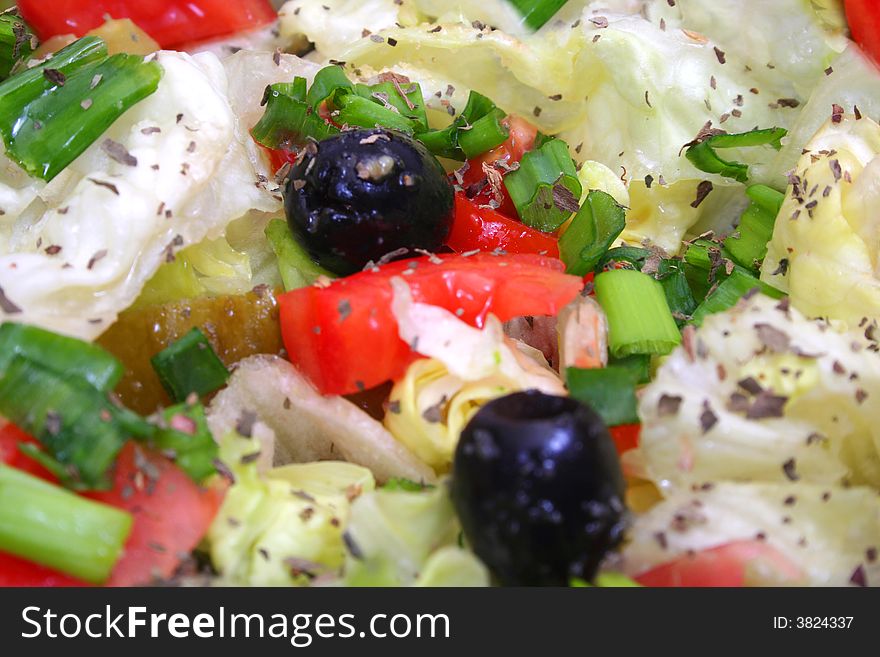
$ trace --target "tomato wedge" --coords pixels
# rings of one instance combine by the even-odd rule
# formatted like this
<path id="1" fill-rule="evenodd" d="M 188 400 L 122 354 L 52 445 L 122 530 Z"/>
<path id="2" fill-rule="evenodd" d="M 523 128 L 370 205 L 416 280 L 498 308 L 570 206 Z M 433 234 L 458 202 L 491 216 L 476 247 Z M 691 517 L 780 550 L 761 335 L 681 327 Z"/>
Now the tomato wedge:
<path id="1" fill-rule="evenodd" d="M 201 41 L 267 25 L 278 17 L 269 0 L 20 0 L 17 3 L 23 17 L 34 29 L 42 41 L 56 35 L 73 34 L 80 36 L 103 24 L 107 14 L 113 18 L 129 18 L 145 31 L 164 48 Z"/>
<path id="2" fill-rule="evenodd" d="M 487 175 L 482 165 L 491 165 L 496 162 L 503 163 L 508 168 L 513 167 L 520 162 L 524 153 L 533 149 L 538 129 L 520 117 L 510 115 L 502 121 L 509 128 L 509 137 L 503 144 L 478 157 L 469 160 L 462 176 L 461 185 L 471 199 L 478 205 L 488 205 L 493 198 L 493 191 L 487 183 Z M 501 190 L 503 199 L 499 208 L 499 212 L 510 218 L 518 218 L 518 212 L 503 185 Z M 504 174 L 504 169 L 500 168 L 498 172 Z"/>
<path id="3" fill-rule="evenodd" d="M 205 535 L 222 502 L 224 492 L 215 488 L 200 488 L 182 471 L 166 458 L 129 442 L 122 450 L 116 464 L 113 489 L 107 492 L 90 493 L 88 497 L 130 512 L 134 518 L 134 524 L 123 555 L 117 563 L 108 582 L 107 586 L 132 586 L 148 584 L 158 578 L 171 577 L 185 556 L 194 549 Z"/>
<path id="4" fill-rule="evenodd" d="M 554 315 L 577 295 L 584 285 L 580 278 L 563 274 L 564 265 L 557 259 L 533 255 L 513 255 L 497 256 L 481 253 L 472 256 L 446 255 L 398 261 L 335 281 L 327 287 L 312 286 L 291 291 L 279 297 L 282 337 L 290 359 L 323 394 L 351 394 L 401 377 L 416 354 L 399 338 L 397 324 L 391 310 L 392 293 L 390 279 L 401 275 L 409 285 L 416 301 L 446 308 L 471 325 L 481 327 L 490 311 L 502 321 L 525 315 Z"/>
<path id="5" fill-rule="evenodd" d="M 744 540 L 729 543 L 691 555 L 687 555 L 656 567 L 636 577 L 635 580 L 644 586 L 657 587 L 742 587 L 746 585 L 749 568 L 757 562 L 772 568 L 785 579 L 794 582 L 800 577 L 800 570 L 778 551 L 763 541 L 753 540 Z"/>
<path id="6" fill-rule="evenodd" d="M 446 245 L 452 250 L 461 253 L 477 250 L 486 251 L 503 250 L 509 253 L 523 254 L 528 253 L 558 257 L 558 239 L 554 236 L 529 227 L 519 221 L 508 217 L 488 207 L 481 207 L 474 201 L 468 199 L 464 193 L 458 191 L 455 202 L 455 219 Z"/>
<path id="7" fill-rule="evenodd" d="M 847 19 L 853 38 L 866 53 L 876 62 L 880 62 L 880 0 L 845 0 L 845 7 Z"/>

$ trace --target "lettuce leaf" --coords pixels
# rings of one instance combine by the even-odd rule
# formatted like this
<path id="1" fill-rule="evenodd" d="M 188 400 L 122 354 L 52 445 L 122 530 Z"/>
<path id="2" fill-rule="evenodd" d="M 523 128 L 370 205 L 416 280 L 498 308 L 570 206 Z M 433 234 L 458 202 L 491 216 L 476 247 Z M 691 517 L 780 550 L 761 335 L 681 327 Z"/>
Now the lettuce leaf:
<path id="1" fill-rule="evenodd" d="M 708 316 L 693 337 L 664 360 L 653 381 L 641 391 L 638 409 L 643 428 L 639 448 L 645 476 L 666 492 L 721 480 L 777 482 L 799 481 L 828 484 L 847 482 L 880 487 L 880 435 L 878 406 L 870 401 L 880 396 L 880 356 L 872 350 L 873 329 L 837 330 L 825 322 L 809 320 L 789 304 L 759 294 L 722 313 Z"/>
<path id="2" fill-rule="evenodd" d="M 750 68 L 749 75 L 765 103 L 775 101 L 779 96 L 806 99 L 823 76 L 823 71 L 846 45 L 845 30 L 829 7 L 816 6 L 824 3 L 807 0 L 678 0 L 671 9 L 666 3 L 656 3 L 664 13 L 667 27 L 683 28 L 706 35 L 729 57 Z M 783 95 L 767 98 L 765 86 Z M 743 17 L 748 17 L 748 29 L 744 29 Z"/>
<path id="3" fill-rule="evenodd" d="M 787 184 L 787 174 L 795 168 L 802 154 L 802 150 L 831 116 L 833 104 L 837 104 L 848 114 L 853 114 L 856 106 L 864 116 L 880 119 L 880 70 L 856 46 L 851 45 L 828 65 L 827 72 L 813 91 L 798 117 L 790 129 L 782 150 L 767 166 L 759 169 L 754 181 L 761 182 L 782 190 Z"/>
<path id="4" fill-rule="evenodd" d="M 235 482 L 228 490 L 222 506 L 206 537 L 213 565 L 227 584 L 264 586 L 307 585 L 317 578 L 332 578 L 337 575 L 345 560 L 344 528 L 352 500 L 374 488 L 375 482 L 368 469 L 349 463 L 328 461 L 315 463 L 290 465 L 259 474 L 258 457 L 261 443 L 230 432 L 221 441 L 221 459 L 235 475 Z"/>
<path id="5" fill-rule="evenodd" d="M 488 572 L 472 553 L 458 546 L 460 530 L 449 496 L 447 485 L 443 485 L 421 492 L 377 490 L 357 499 L 352 506 L 350 519 L 346 532 L 348 555 L 346 559 L 344 583 L 350 586 L 487 586 L 489 582 Z"/>
<path id="6" fill-rule="evenodd" d="M 852 328 L 865 326 L 864 317 L 880 318 L 880 280 L 877 269 L 880 247 L 877 219 L 877 208 L 880 201 L 880 125 L 866 117 L 858 119 L 848 114 L 840 114 L 826 122 L 813 139 L 808 142 L 793 174 L 770 241 L 761 276 L 762 280 L 790 294 L 794 306 L 810 317 L 826 317 L 846 322 Z"/>
<path id="7" fill-rule="evenodd" d="M 0 222 L 0 287 L 21 310 L 14 319 L 85 339 L 95 339 L 115 320 L 119 312 L 131 305 L 158 268 L 188 246 L 221 236 L 229 223 L 253 210 L 275 212 L 281 205 L 268 189 L 256 186 L 257 174 L 247 153 L 245 141 L 227 97 L 228 80 L 221 65 L 213 55 L 190 56 L 183 53 L 160 52 L 157 59 L 166 72 L 156 93 L 124 114 L 108 131 L 16 214 L 6 211 Z M 29 188 L 0 170 L 0 177 L 22 197 Z M 132 157 L 119 157 L 120 149 Z"/>

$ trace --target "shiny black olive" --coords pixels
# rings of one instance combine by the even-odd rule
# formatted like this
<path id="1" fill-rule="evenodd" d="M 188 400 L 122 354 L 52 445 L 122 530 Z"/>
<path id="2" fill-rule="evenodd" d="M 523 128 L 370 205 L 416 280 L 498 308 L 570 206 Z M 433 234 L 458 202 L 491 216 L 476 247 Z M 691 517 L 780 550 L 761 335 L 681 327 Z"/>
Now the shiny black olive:
<path id="1" fill-rule="evenodd" d="M 533 586 L 567 586 L 573 577 L 591 580 L 605 554 L 619 544 L 625 527 L 624 481 L 614 443 L 601 419 L 591 408 L 571 398 L 551 396 L 534 390 L 513 394 L 494 400 L 481 409 L 463 430 L 455 453 L 451 484 L 452 499 L 470 545 L 503 585 Z"/>
<path id="2" fill-rule="evenodd" d="M 435 251 L 442 246 L 449 232 L 453 218 L 454 192 L 441 164 L 422 144 L 400 133 L 382 129 L 346 131 L 307 147 L 300 162 L 292 168 L 286 187 L 285 206 L 288 221 L 294 235 L 320 265 L 338 274 L 347 275 L 360 270 L 370 261 L 377 261 L 393 251 L 421 249 Z"/>

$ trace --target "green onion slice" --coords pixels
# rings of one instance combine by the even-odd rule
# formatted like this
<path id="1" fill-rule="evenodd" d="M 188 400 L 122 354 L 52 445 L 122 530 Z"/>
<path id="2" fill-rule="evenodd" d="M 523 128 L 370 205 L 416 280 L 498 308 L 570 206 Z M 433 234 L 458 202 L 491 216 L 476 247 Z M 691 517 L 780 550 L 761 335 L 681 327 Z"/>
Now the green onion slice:
<path id="1" fill-rule="evenodd" d="M 781 298 L 783 293 L 758 279 L 753 270 L 737 264 L 729 251 L 718 243 L 700 239 L 690 244 L 685 254 L 685 267 L 691 287 L 702 301 L 693 314 L 693 323 L 700 324 L 706 315 L 725 310 L 732 306 L 744 295 L 754 288 L 775 298 Z"/>
<path id="2" fill-rule="evenodd" d="M 13 554 L 95 584 L 101 584 L 107 580 L 121 554 L 132 527 L 133 519 L 129 513 L 77 495 L 16 469 L 0 464 L 0 550 Z"/>
<path id="3" fill-rule="evenodd" d="M 465 157 L 458 143 L 460 133 L 459 126 L 455 124 L 452 124 L 446 128 L 441 130 L 433 130 L 421 133 L 416 138 L 435 156 L 454 160 L 463 161 Z"/>
<path id="4" fill-rule="evenodd" d="M 67 378 L 39 364 L 16 355 L 6 366 L 0 378 L 0 414 L 40 441 L 48 449 L 46 453 L 29 453 L 51 470 L 68 486 L 86 489 L 107 489 L 110 484 L 106 474 L 128 437 L 114 417 L 114 408 L 103 393 L 75 378 Z"/>
<path id="5" fill-rule="evenodd" d="M 778 150 L 782 147 L 781 140 L 788 132 L 782 128 L 771 128 L 767 129 L 758 129 L 743 133 L 733 134 L 722 133 L 709 136 L 695 144 L 689 146 L 686 152 L 687 159 L 698 169 L 704 172 L 717 174 L 745 183 L 748 179 L 748 165 L 723 159 L 715 152 L 719 149 L 740 148 L 768 145 Z"/>
<path id="6" fill-rule="evenodd" d="M 468 100 L 465 107 L 460 116 L 467 124 L 472 124 L 492 112 L 496 107 L 495 103 L 487 97 L 475 91 L 471 91 L 468 96 Z"/>
<path id="7" fill-rule="evenodd" d="M 625 227 L 625 210 L 610 195 L 600 190 L 591 190 L 584 203 L 559 241 L 560 257 L 566 265 L 566 273 L 583 276 L 593 270 L 614 241 L 619 237 Z"/>
<path id="8" fill-rule="evenodd" d="M 582 190 L 574 165 L 565 142 L 557 138 L 544 143 L 540 148 L 524 154 L 519 168 L 504 177 L 504 183 L 523 223 L 531 227 L 547 232 L 554 231 L 578 209 L 578 203 Z"/>
<path id="9" fill-rule="evenodd" d="M 15 356 L 21 356 L 46 368 L 65 378 L 79 379 L 101 392 L 110 392 L 122 378 L 124 371 L 122 364 L 113 356 L 98 346 L 73 338 L 57 334 L 38 327 L 6 322 L 0 326 L 0 372 L 4 371 Z"/>
<path id="10" fill-rule="evenodd" d="M 754 291 L 758 291 L 779 300 L 786 295 L 777 289 L 763 282 L 741 267 L 736 267 L 726 278 L 715 287 L 694 312 L 692 323 L 699 327 L 707 316 L 715 313 L 722 312 L 734 306 L 741 298 Z"/>
<path id="11" fill-rule="evenodd" d="M 359 95 L 339 88 L 332 97 L 331 104 L 336 110 L 333 114 L 335 121 L 344 126 L 356 126 L 364 128 L 374 128 L 379 127 L 397 130 L 410 135 L 415 134 L 417 125 L 414 121 L 401 114 L 393 104 L 382 105 L 375 99 L 370 100 Z"/>
<path id="12" fill-rule="evenodd" d="M 522 17 L 523 23 L 533 30 L 537 30 L 545 24 L 566 4 L 567 0 L 508 0 L 517 10 Z"/>
<path id="13" fill-rule="evenodd" d="M 193 393 L 201 397 L 215 391 L 224 385 L 229 377 L 229 372 L 212 348 L 207 338 L 199 328 L 195 327 L 187 334 L 151 358 L 151 363 L 161 382 L 171 398 L 178 402 L 184 401 Z"/>
<path id="14" fill-rule="evenodd" d="M 784 198 L 782 193 L 763 185 L 753 185 L 746 190 L 751 202 L 741 217 L 736 231 L 724 240 L 723 245 L 736 263 L 751 271 L 757 273 L 767 252 L 767 245 L 772 236 L 775 221 Z"/>
<path id="15" fill-rule="evenodd" d="M 459 116 L 446 128 L 419 133 L 417 137 L 434 155 L 460 161 L 468 158 L 477 156 L 501 144 L 504 140 L 498 141 L 499 136 L 509 131 L 501 122 L 503 116 L 492 100 L 476 92 L 470 91 L 466 106 Z M 466 154 L 460 142 L 462 136 L 477 129 L 477 134 L 465 138 L 465 144 L 470 155 Z M 493 147 L 488 145 L 497 141 Z M 489 120 L 481 123 L 488 116 Z"/>
<path id="16" fill-rule="evenodd" d="M 20 62 L 27 60 L 37 47 L 37 40 L 33 33 L 14 8 L 0 14 L 0 80 L 7 78 Z"/>
<path id="17" fill-rule="evenodd" d="M 0 109 L 5 123 L 11 119 L 10 114 L 38 98 L 54 85 L 43 75 L 46 68 L 58 71 L 66 77 L 70 77 L 78 71 L 103 61 L 108 57 L 106 45 L 99 37 L 86 37 L 76 41 L 54 54 L 49 60 L 15 75 L 0 84 Z"/>
<path id="18" fill-rule="evenodd" d="M 251 131 L 255 140 L 267 148 L 292 150 L 305 144 L 309 138 L 319 141 L 338 133 L 339 129 L 328 123 L 303 99 L 305 94 L 305 79 L 297 77 L 293 83 L 283 83 L 272 85 L 268 88 L 265 97 L 267 104 L 265 113 Z"/>
<path id="19" fill-rule="evenodd" d="M 350 81 L 341 67 L 336 65 L 330 65 L 323 68 L 317 72 L 307 94 L 306 101 L 313 110 L 317 110 L 320 104 L 332 96 L 339 90 L 354 91 L 354 84 Z"/>
<path id="20" fill-rule="evenodd" d="M 704 239 L 698 239 L 689 244 L 684 256 L 684 265 L 689 283 L 697 299 L 702 301 L 717 284 L 722 281 L 736 268 L 744 269 L 735 262 L 730 253 L 721 243 Z"/>
<path id="21" fill-rule="evenodd" d="M 698 307 L 687 277 L 684 263 L 680 258 L 661 259 L 657 272 L 654 276 L 661 284 L 670 310 L 678 326 L 683 326 Z"/>
<path id="22" fill-rule="evenodd" d="M 681 336 L 669 308 L 663 288 L 660 283 L 650 276 L 639 271 L 621 269 L 603 272 L 597 275 L 594 282 L 596 297 L 607 316 L 609 325 L 609 351 L 612 356 L 620 358 L 636 354 L 665 355 L 681 342 Z"/>
<path id="23" fill-rule="evenodd" d="M 496 108 L 466 128 L 462 128 L 458 134 L 459 145 L 465 157 L 469 159 L 479 156 L 499 146 L 509 138 L 509 128 L 502 123 L 506 115 L 502 110 Z"/>
<path id="24" fill-rule="evenodd" d="M 609 427 L 639 422 L 635 390 L 637 381 L 632 371 L 625 367 L 609 365 L 608 367 L 597 369 L 567 368 L 566 373 L 567 384 L 572 397 L 591 406 Z"/>
<path id="25" fill-rule="evenodd" d="M 394 107 L 400 115 L 413 122 L 417 131 L 421 132 L 429 129 L 425 104 L 420 85 L 414 82 L 394 79 L 396 81 L 386 81 L 369 86 L 360 84 L 355 86 L 357 94 L 380 105 Z"/>

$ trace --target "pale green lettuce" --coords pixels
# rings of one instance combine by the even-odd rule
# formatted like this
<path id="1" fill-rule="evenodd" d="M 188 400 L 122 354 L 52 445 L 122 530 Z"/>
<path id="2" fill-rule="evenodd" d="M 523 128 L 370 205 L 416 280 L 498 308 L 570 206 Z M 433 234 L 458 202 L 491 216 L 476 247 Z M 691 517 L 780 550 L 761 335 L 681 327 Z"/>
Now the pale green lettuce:
<path id="1" fill-rule="evenodd" d="M 509 34 L 520 36 L 529 34 L 531 30 L 524 25 L 520 14 L 508 0 L 408 0 L 404 2 L 393 0 L 372 0 L 368 3 L 361 0 L 289 0 L 279 11 L 282 33 L 290 35 L 305 35 L 315 45 L 318 55 L 323 58 L 334 57 L 334 53 L 364 37 L 364 30 L 375 33 L 398 26 L 412 27 L 424 23 L 471 23 L 477 21 L 494 27 Z M 552 21 L 572 21 L 577 19 L 587 4 L 602 6 L 608 10 L 625 13 L 638 13 L 645 2 L 641 0 L 613 0 L 609 2 L 591 3 L 586 0 L 570 0 Z"/>
<path id="2" fill-rule="evenodd" d="M 460 529 L 445 484 L 419 492 L 380 490 L 362 496 L 353 503 L 346 538 L 349 552 L 346 562 L 344 583 L 348 586 L 488 586 L 489 578 L 486 568 L 467 550 L 459 546 Z"/>
<path id="3" fill-rule="evenodd" d="M 164 263 L 146 284 L 134 305 L 140 307 L 170 303 L 181 300 L 209 296 L 244 294 L 258 285 L 267 285 L 272 289 L 280 287 L 281 282 L 277 261 L 263 233 L 265 227 L 271 215 L 253 212 L 228 224 L 224 237 L 200 242 L 178 253 L 173 261 Z"/>
<path id="4" fill-rule="evenodd" d="M 341 462 L 321 462 L 289 465 L 260 474 L 257 456 L 260 452 L 260 442 L 231 433 L 221 440 L 221 459 L 235 475 L 235 482 L 227 492 L 224 502 L 207 535 L 211 561 L 224 581 L 232 584 L 269 586 L 304 585 L 319 577 L 326 579 L 337 577 L 345 560 L 344 527 L 348 517 L 351 500 L 375 487 L 375 482 L 369 470 L 353 464 Z"/>
<path id="5" fill-rule="evenodd" d="M 831 116 L 833 104 L 837 104 L 848 114 L 853 114 L 856 106 L 864 116 L 880 120 L 880 75 L 876 66 L 864 56 L 858 48 L 851 46 L 831 62 L 829 71 L 816 87 L 791 128 L 788 136 L 783 140 L 784 146 L 769 167 L 760 170 L 759 181 L 782 189 L 787 184 L 786 175 L 795 168 L 805 146 Z"/>
<path id="6" fill-rule="evenodd" d="M 880 318 L 880 281 L 878 277 L 878 257 L 880 253 L 880 235 L 877 210 L 880 197 L 880 126 L 870 118 L 846 114 L 833 121 L 829 118 L 806 146 L 792 177 L 799 185 L 789 187 L 777 218 L 762 269 L 762 280 L 789 294 L 794 307 L 810 317 L 823 317 L 844 322 L 851 328 L 864 327 L 867 318 Z"/>
<path id="7" fill-rule="evenodd" d="M 847 44 L 838 18 L 832 10 L 835 3 L 799 0 L 677 0 L 673 9 L 665 2 L 654 3 L 655 11 L 664 11 L 667 28 L 685 28 L 705 35 L 738 64 L 751 67 L 750 76 L 762 102 L 772 102 L 776 98 L 767 96 L 766 91 L 772 90 L 788 97 L 805 100 L 823 76 L 823 71 Z"/>

